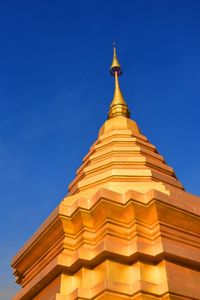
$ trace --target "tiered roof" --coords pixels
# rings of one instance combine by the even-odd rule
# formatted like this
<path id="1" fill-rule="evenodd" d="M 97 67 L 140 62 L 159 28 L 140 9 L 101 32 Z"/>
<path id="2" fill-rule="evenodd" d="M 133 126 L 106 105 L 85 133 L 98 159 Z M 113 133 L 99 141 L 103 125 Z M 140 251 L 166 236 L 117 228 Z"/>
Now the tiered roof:
<path id="1" fill-rule="evenodd" d="M 17 281 L 22 287 L 21 291 L 13 298 L 17 300 L 87 300 L 91 299 L 106 300 L 183 300 L 200 299 L 199 285 L 200 279 L 200 198 L 185 192 L 182 185 L 176 176 L 172 168 L 167 165 L 162 157 L 155 148 L 140 131 L 135 121 L 130 119 L 130 113 L 119 86 L 118 76 L 123 74 L 116 55 L 116 47 L 110 71 L 115 78 L 115 91 L 108 115 L 108 119 L 101 128 L 97 139 L 78 170 L 75 178 L 69 186 L 69 192 L 44 223 L 13 259 L 12 264 Z"/>

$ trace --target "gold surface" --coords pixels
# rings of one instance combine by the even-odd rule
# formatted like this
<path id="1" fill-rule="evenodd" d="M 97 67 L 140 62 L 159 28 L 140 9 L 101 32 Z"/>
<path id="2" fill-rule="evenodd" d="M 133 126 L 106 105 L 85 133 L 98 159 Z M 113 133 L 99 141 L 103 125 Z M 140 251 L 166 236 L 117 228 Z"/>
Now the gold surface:
<path id="1" fill-rule="evenodd" d="M 99 295 L 104 296 L 106 291 L 114 292 L 115 297 L 120 295 L 131 300 L 134 295 L 144 292 L 148 297 L 153 296 L 161 300 L 163 294 L 174 293 L 186 299 L 198 299 L 200 272 L 193 270 L 200 266 L 199 246 L 200 242 L 199 230 L 200 226 L 200 199 L 182 191 L 173 196 L 164 194 L 156 191 L 151 191 L 146 194 L 130 191 L 125 194 L 119 194 L 104 189 L 89 198 L 84 198 L 78 195 L 65 198 L 36 234 L 13 261 L 13 266 L 21 276 L 17 280 L 24 288 L 13 298 L 17 300 L 37 299 L 50 300 L 51 296 L 57 294 L 68 299 L 98 299 Z M 183 289 L 184 280 L 188 283 Z"/>
<path id="2" fill-rule="evenodd" d="M 97 140 L 89 150 L 76 174 L 75 178 L 69 186 L 69 192 L 57 207 L 13 259 L 12 264 L 17 281 L 23 288 L 12 298 L 16 300 L 85 300 L 89 299 L 106 300 L 200 300 L 200 198 L 186 192 L 171 167 L 167 165 L 164 159 L 155 148 L 141 132 L 135 121 L 128 119 L 122 109 L 126 108 L 118 83 L 118 70 L 115 75 L 117 91 L 114 100 L 115 105 L 111 107 L 112 117 L 104 123 L 99 132 Z M 121 68 L 116 59 L 112 68 Z"/>
<path id="3" fill-rule="evenodd" d="M 118 74 L 116 70 L 115 73 L 115 85 L 114 96 L 112 102 L 110 106 L 110 108 L 108 116 L 109 119 L 118 116 L 123 116 L 128 118 L 130 117 L 130 113 L 128 109 L 127 105 L 123 97 L 122 93 L 120 89 L 118 78 Z"/>
<path id="4" fill-rule="evenodd" d="M 111 74 L 113 74 L 113 71 L 116 69 L 120 70 L 120 74 L 122 72 L 121 69 L 121 65 L 119 63 L 116 53 L 116 48 L 114 45 L 113 50 L 113 58 L 112 63 L 110 69 L 111 73 L 112 72 Z"/>
<path id="5" fill-rule="evenodd" d="M 115 87 L 113 99 L 111 104 L 108 116 L 109 119 L 118 116 L 123 116 L 128 118 L 130 117 L 130 113 L 128 109 L 128 107 L 123 97 L 119 84 L 118 75 L 122 75 L 121 66 L 118 61 L 116 53 L 116 47 L 114 47 L 113 50 L 114 51 L 112 64 L 110 69 L 113 76 L 115 76 Z"/>

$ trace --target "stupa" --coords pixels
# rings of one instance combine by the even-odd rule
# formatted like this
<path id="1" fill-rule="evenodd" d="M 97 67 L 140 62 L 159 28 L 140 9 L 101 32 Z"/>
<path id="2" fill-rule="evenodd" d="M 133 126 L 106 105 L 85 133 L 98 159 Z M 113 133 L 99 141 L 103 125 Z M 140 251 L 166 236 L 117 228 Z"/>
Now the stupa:
<path id="1" fill-rule="evenodd" d="M 158 153 L 156 149 L 141 132 L 136 122 L 130 119 L 130 112 L 121 92 L 118 78 L 122 73 L 122 69 L 117 58 L 115 45 L 114 54 L 110 72 L 115 79 L 115 85 L 114 96 L 109 111 L 107 120 L 100 129 L 97 140 L 91 147 L 82 164 L 76 173 L 76 177 L 69 186 L 69 192 L 38 230 L 22 248 L 13 259 L 12 264 L 16 278 L 16 282 L 22 286 L 21 290 L 14 296 L 13 300 L 72 300 L 79 299 L 124 300 L 128 299 L 143 300 L 171 300 L 200 299 L 200 197 L 187 193 L 171 167 L 167 165 L 163 157 Z"/>

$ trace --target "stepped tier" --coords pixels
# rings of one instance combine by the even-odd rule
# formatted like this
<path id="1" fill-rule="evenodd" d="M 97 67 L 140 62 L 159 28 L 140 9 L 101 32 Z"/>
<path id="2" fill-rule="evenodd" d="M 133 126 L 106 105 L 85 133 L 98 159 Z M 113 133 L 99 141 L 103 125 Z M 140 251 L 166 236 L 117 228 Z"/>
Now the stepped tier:
<path id="1" fill-rule="evenodd" d="M 144 193 L 130 191 L 122 194 L 102 188 L 90 198 L 79 197 L 75 195 L 66 197 L 33 237 L 22 249 L 14 259 L 13 266 L 16 271 L 17 281 L 24 287 L 14 299 L 60 299 L 180 299 L 199 299 L 199 285 L 200 275 L 197 271 L 200 266 L 199 250 L 200 246 L 200 199 L 181 190 L 173 196 L 154 190 Z M 51 298 L 48 294 L 47 290 L 51 290 Z"/>
<path id="2" fill-rule="evenodd" d="M 89 152 L 84 159 L 82 166 L 78 169 L 76 178 L 73 181 L 69 186 L 69 194 L 72 195 L 81 192 L 88 194 L 92 191 L 92 193 L 102 187 L 108 188 L 115 191 L 125 192 L 129 189 L 133 189 L 140 192 L 145 192 L 154 188 L 169 194 L 169 190 L 174 188 L 183 189 L 182 185 L 177 179 L 173 169 L 166 164 L 163 157 L 158 153 L 154 145 L 149 142 L 145 136 L 141 134 L 137 125 L 134 121 L 121 116 L 119 116 L 114 118 L 107 120 L 100 130 L 98 139 L 91 148 Z"/>

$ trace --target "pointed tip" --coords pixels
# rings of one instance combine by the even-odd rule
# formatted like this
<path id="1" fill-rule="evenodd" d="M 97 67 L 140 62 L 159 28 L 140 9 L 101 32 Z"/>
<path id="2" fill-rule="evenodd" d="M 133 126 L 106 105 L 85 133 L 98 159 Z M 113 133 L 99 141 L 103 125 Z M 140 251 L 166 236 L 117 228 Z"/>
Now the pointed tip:
<path id="1" fill-rule="evenodd" d="M 122 75 L 122 69 L 117 57 L 116 50 L 116 44 L 117 43 L 113 42 L 113 58 L 112 63 L 110 68 L 110 72 L 112 76 L 115 76 L 115 71 L 117 71 L 118 75 Z"/>

